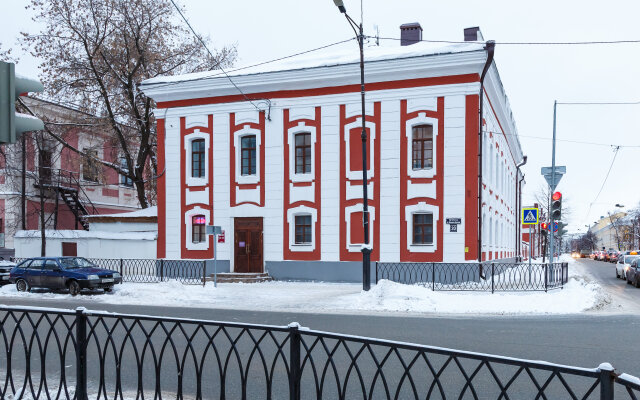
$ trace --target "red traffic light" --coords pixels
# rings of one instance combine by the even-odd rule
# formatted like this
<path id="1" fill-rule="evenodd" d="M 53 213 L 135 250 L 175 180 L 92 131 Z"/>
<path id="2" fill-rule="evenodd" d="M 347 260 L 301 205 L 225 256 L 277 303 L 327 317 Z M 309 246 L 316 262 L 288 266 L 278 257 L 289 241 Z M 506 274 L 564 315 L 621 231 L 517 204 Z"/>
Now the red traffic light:
<path id="1" fill-rule="evenodd" d="M 561 192 L 554 192 L 552 196 L 552 200 L 555 201 L 559 200 L 563 197 L 562 196 Z"/>
<path id="2" fill-rule="evenodd" d="M 546 230 L 548 225 L 547 224 L 546 222 L 542 222 L 541 225 L 541 229 Z"/>

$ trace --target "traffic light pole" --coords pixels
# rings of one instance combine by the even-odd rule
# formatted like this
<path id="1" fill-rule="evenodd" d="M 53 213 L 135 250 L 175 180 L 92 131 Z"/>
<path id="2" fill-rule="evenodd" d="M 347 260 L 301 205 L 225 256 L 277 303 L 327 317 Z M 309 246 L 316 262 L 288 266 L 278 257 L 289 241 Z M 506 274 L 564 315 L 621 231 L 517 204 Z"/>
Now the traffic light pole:
<path id="1" fill-rule="evenodd" d="M 554 103 L 553 124 L 552 156 L 552 186 L 549 195 L 555 191 L 556 185 L 555 157 L 556 151 L 556 121 L 557 99 Z M 550 230 L 549 234 L 550 238 L 550 252 L 549 256 L 550 264 L 553 264 L 554 258 L 554 223 L 551 211 L 549 213 L 550 225 Z"/>

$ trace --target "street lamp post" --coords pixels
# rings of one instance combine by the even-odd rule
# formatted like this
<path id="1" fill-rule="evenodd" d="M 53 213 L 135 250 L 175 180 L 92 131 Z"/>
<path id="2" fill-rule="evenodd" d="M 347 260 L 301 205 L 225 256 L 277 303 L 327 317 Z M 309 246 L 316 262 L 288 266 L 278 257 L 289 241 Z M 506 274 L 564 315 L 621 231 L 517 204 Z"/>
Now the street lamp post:
<path id="1" fill-rule="evenodd" d="M 365 115 L 365 93 L 364 70 L 364 37 L 362 24 L 357 24 L 347 13 L 342 0 L 333 0 L 340 12 L 344 14 L 349 24 L 356 35 L 358 42 L 360 54 L 361 101 L 361 115 L 362 129 L 361 133 L 362 145 L 362 166 L 363 210 L 364 245 L 362 246 L 363 266 L 363 290 L 368 291 L 370 288 L 370 259 L 371 247 L 369 243 L 369 222 L 368 199 L 367 174 L 367 139 Z"/>

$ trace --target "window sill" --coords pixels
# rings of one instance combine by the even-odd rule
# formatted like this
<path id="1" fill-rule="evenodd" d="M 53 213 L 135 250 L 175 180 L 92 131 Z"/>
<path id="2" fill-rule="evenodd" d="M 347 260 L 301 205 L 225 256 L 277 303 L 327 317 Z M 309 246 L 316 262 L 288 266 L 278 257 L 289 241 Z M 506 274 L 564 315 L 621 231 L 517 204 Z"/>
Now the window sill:
<path id="1" fill-rule="evenodd" d="M 415 244 L 417 243 L 413 243 L 409 245 L 411 246 L 422 247 L 431 247 L 435 245 L 432 243 L 428 243 L 420 244 L 422 243 Z"/>
<path id="2" fill-rule="evenodd" d="M 292 244 L 292 246 L 297 247 L 312 247 L 313 245 L 313 243 L 311 242 L 307 243 L 296 243 Z"/>

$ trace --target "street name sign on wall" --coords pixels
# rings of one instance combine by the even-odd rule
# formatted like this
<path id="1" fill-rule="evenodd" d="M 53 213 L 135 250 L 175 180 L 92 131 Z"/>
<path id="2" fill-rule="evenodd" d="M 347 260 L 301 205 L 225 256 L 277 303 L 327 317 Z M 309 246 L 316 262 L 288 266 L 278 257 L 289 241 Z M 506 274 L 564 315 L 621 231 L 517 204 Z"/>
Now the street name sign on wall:
<path id="1" fill-rule="evenodd" d="M 523 225 L 533 225 L 538 224 L 539 220 L 539 212 L 538 208 L 532 207 L 527 207 L 522 209 L 522 216 L 521 220 Z"/>

